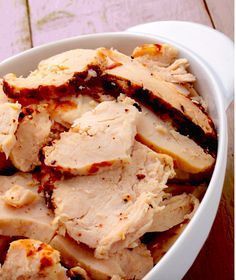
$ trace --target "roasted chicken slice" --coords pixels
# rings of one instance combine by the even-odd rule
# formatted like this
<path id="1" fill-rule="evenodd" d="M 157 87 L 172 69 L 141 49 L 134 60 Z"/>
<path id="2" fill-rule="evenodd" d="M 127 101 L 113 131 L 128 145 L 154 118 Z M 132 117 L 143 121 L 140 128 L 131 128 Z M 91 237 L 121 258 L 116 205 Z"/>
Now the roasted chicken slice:
<path id="1" fill-rule="evenodd" d="M 46 109 L 42 106 L 37 106 L 37 108 L 32 109 L 30 114 L 25 116 L 20 122 L 16 132 L 16 142 L 10 154 L 10 158 L 15 167 L 21 171 L 26 172 L 33 170 L 36 166 L 41 164 L 39 158 L 39 153 L 41 148 L 46 144 L 49 139 L 50 131 L 52 124 Z"/>
<path id="2" fill-rule="evenodd" d="M 0 176 L 0 227 L 2 235 L 17 236 L 25 236 L 25 237 L 38 239 L 44 242 L 49 242 L 54 234 L 56 229 L 52 224 L 53 218 L 54 218 L 53 214 L 45 205 L 44 198 L 38 194 L 38 183 L 33 179 L 31 174 L 18 173 L 11 176 Z"/>
<path id="3" fill-rule="evenodd" d="M 160 45 L 158 44 L 145 44 L 135 48 L 131 56 L 136 60 L 148 68 L 151 72 L 153 74 L 158 78 L 160 78 L 168 82 L 177 83 L 182 83 L 193 82 L 196 80 L 195 76 L 187 72 L 187 68 L 189 67 L 188 59 L 182 58 L 178 59 L 178 51 L 173 47 L 169 45 L 165 44 Z"/>
<path id="4" fill-rule="evenodd" d="M 99 51 L 107 58 L 117 63 L 117 66 L 112 68 L 108 67 L 103 71 L 104 79 L 109 80 L 115 84 L 128 95 L 157 108 L 157 110 L 163 110 L 163 108 L 175 117 L 175 120 L 186 122 L 190 126 L 192 126 L 192 134 L 196 134 L 196 130 L 207 136 L 214 139 L 216 136 L 214 126 L 211 120 L 206 113 L 197 106 L 188 98 L 181 94 L 179 94 L 173 86 L 161 79 L 157 79 L 147 68 L 137 61 L 115 50 L 101 48 Z"/>
<path id="5" fill-rule="evenodd" d="M 107 258 L 111 253 L 116 252 L 126 247 L 139 238 L 149 229 L 154 220 L 155 213 L 164 207 L 158 205 L 162 200 L 164 193 L 165 184 L 169 177 L 173 177 L 173 162 L 169 156 L 155 153 L 144 145 L 136 142 L 132 153 L 131 162 L 122 167 L 91 176 L 78 176 L 72 179 L 55 182 L 55 188 L 53 192 L 52 200 L 55 207 L 56 221 L 61 229 L 62 234 L 66 232 L 77 242 L 82 242 L 95 249 L 95 256 L 99 258 Z"/>
<path id="6" fill-rule="evenodd" d="M 179 54 L 177 49 L 172 46 L 168 44 L 143 44 L 143 45 L 136 47 L 133 51 L 131 57 L 136 59 L 144 57 L 152 58 L 153 62 L 160 66 L 165 67 L 169 66 L 171 64 L 177 59 Z"/>
<path id="7" fill-rule="evenodd" d="M 95 258 L 94 255 L 93 250 L 82 244 L 83 243 L 77 244 L 73 240 L 57 235 L 52 240 L 50 244 L 61 253 L 62 261 L 69 267 L 73 267 L 78 265 L 88 272 L 92 279 L 97 280 L 106 280 L 110 279 L 114 276 L 117 279 L 134 279 L 141 280 L 145 275 L 153 266 L 153 261 L 151 256 L 145 245 L 139 245 L 132 249 L 124 249 L 113 255 L 107 260 L 103 260 Z"/>
<path id="8" fill-rule="evenodd" d="M 180 123 L 183 123 L 185 133 L 193 137 L 202 142 L 207 146 L 215 146 L 216 135 L 213 123 L 206 113 L 189 98 L 179 93 L 177 88 L 170 83 L 156 77 L 152 76 L 151 71 L 136 60 L 111 49 L 102 48 L 95 50 L 87 50 L 79 49 L 65 52 L 47 59 L 43 61 L 38 65 L 38 69 L 34 71 L 26 78 L 16 78 L 13 74 L 9 74 L 4 77 L 4 90 L 7 95 L 18 100 L 23 104 L 22 99 L 27 98 L 29 99 L 24 101 L 29 103 L 31 99 L 52 99 L 60 97 L 70 96 L 83 90 L 91 79 L 95 77 L 98 84 L 103 85 L 106 92 L 107 90 L 106 84 L 110 82 L 113 86 L 109 89 L 115 94 L 114 88 L 118 85 L 118 91 L 117 96 L 122 91 L 150 105 L 159 111 L 168 112 L 181 130 Z M 172 71 L 179 67 L 184 68 L 186 64 L 183 60 L 171 66 Z M 89 84 L 95 90 L 96 84 Z M 91 69 L 92 65 L 94 69 Z"/>
<path id="9" fill-rule="evenodd" d="M 153 224 L 151 226 L 148 231 L 149 232 L 160 232 L 165 231 L 187 220 L 191 219 L 197 209 L 199 204 L 199 200 L 194 196 L 191 194 L 189 194 L 184 193 L 176 196 L 171 196 L 164 200 L 160 203 L 161 206 L 165 206 L 162 210 L 158 211 L 155 215 Z"/>
<path id="10" fill-rule="evenodd" d="M 17 103 L 2 103 L 4 104 L 0 104 L 0 149 L 6 156 L 7 159 L 16 141 L 15 133 L 18 125 L 18 119 L 20 112 L 21 109 L 21 105 Z"/>
<path id="11" fill-rule="evenodd" d="M 18 279 L 27 280 L 69 280 L 66 274 L 66 269 L 60 265 L 60 253 L 49 245 L 37 240 L 29 239 L 18 239 L 20 240 L 13 241 L 10 245 L 10 247 L 7 253 L 6 259 L 3 265 L 0 269 L 0 278 L 3 280 L 20 280 Z"/>
<path id="12" fill-rule="evenodd" d="M 101 103 L 93 110 L 86 113 L 80 118 L 75 121 L 72 128 L 69 132 L 62 133 L 60 139 L 55 141 L 52 145 L 44 148 L 45 160 L 46 165 L 62 170 L 64 172 L 69 172 L 75 175 L 84 175 L 97 172 L 104 167 L 108 167 L 120 165 L 122 163 L 129 162 L 134 140 L 136 133 L 136 126 L 138 121 L 139 113 L 135 106 L 130 104 L 126 104 L 125 99 L 123 102 L 109 101 L 105 101 Z"/>
<path id="13" fill-rule="evenodd" d="M 181 134 L 174 130 L 173 126 L 169 123 L 163 121 L 157 116 L 149 110 L 142 106 L 142 113 L 139 119 L 137 130 L 137 139 L 144 144 L 148 146 L 152 149 L 158 152 L 165 153 L 171 156 L 175 161 L 176 166 L 180 169 L 186 172 L 193 173 L 207 172 L 212 170 L 215 160 L 211 155 L 206 153 L 201 147 L 188 137 Z"/>
<path id="14" fill-rule="evenodd" d="M 22 103 L 27 102 L 27 98 L 35 101 L 44 99 L 48 100 L 54 98 L 64 97 L 66 95 L 70 95 L 76 90 L 74 89 L 80 90 L 79 86 L 83 87 L 84 82 L 89 80 L 89 79 L 97 76 L 97 72 L 91 68 L 100 64 L 100 59 L 96 50 L 82 49 L 76 49 L 67 51 L 51 57 L 40 62 L 36 70 L 30 73 L 26 78 L 22 77 L 17 77 L 12 73 L 5 75 L 3 85 L 4 83 L 4 90 L 8 97 L 14 98 L 23 101 Z"/>
<path id="15" fill-rule="evenodd" d="M 70 98 L 66 98 L 56 101 L 58 100 L 52 100 L 49 104 L 48 108 L 47 109 L 50 115 L 50 118 L 56 122 L 68 128 L 70 128 L 74 121 L 79 118 L 85 113 L 95 108 L 98 104 L 92 97 L 85 95 L 80 95 L 76 96 L 71 96 Z"/>

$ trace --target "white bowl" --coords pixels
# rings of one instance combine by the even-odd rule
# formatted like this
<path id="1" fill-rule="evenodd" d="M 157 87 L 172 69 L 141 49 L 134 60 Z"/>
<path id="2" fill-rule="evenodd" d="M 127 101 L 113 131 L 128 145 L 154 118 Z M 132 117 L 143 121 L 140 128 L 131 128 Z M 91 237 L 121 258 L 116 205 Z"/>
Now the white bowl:
<path id="1" fill-rule="evenodd" d="M 225 172 L 227 151 L 227 126 L 225 108 L 223 100 L 224 94 L 224 89 L 220 81 L 217 77 L 208 67 L 203 60 L 192 52 L 177 44 L 162 37 L 137 34 L 122 33 L 109 33 L 81 36 L 63 40 L 31 49 L 4 61 L 0 65 L 0 77 L 9 72 L 13 72 L 19 75 L 24 75 L 35 68 L 39 61 L 52 55 L 68 50 L 76 48 L 82 48 L 113 47 L 127 54 L 131 53 L 132 49 L 138 45 L 145 43 L 156 43 L 169 42 L 180 50 L 180 56 L 187 58 L 191 64 L 191 70 L 196 76 L 198 80 L 197 85 L 199 92 L 202 94 L 209 105 L 209 112 L 216 126 L 218 134 L 218 153 L 215 168 L 207 191 L 195 215 L 179 238 L 159 262 L 144 278 L 146 280 L 177 280 L 182 278 L 192 264 L 206 239 L 213 223 L 220 200 Z"/>

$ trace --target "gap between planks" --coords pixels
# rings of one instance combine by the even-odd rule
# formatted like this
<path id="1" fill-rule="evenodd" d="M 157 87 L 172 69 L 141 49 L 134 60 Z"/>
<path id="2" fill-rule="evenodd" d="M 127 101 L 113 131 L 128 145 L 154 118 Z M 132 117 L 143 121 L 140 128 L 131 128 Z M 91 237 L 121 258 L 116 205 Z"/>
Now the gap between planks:
<path id="1" fill-rule="evenodd" d="M 214 21 L 212 17 L 209 9 L 207 4 L 206 0 L 202 0 L 207 13 L 211 22 L 213 28 L 216 29 Z"/>
<path id="2" fill-rule="evenodd" d="M 30 41 L 31 49 L 33 46 L 33 41 L 32 34 L 31 19 L 30 10 L 29 1 L 27 0 L 25 0 L 26 8 L 28 23 L 29 33 Z"/>

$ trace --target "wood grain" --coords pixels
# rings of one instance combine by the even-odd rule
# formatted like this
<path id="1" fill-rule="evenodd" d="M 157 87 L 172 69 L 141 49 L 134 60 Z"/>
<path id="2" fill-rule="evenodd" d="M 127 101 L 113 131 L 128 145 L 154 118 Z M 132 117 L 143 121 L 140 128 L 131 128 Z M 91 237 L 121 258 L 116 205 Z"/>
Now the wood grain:
<path id="1" fill-rule="evenodd" d="M 38 1 L 30 0 L 30 13 L 32 26 L 33 44 L 38 45 L 51 41 L 64 38 L 83 34 L 113 31 L 121 31 L 133 25 L 152 21 L 163 20 L 183 20 L 199 22 L 207 25 L 211 25 L 210 20 L 203 4 L 202 0 L 148 0 L 144 1 L 132 0 L 114 0 L 104 1 L 83 0 L 61 1 L 57 0 L 53 1 L 44 0 Z"/>
<path id="2" fill-rule="evenodd" d="M 206 0 L 206 3 L 213 21 L 216 28 L 218 30 L 224 33 L 232 39 L 234 39 L 234 23 L 233 25 L 234 17 L 234 1 L 232 0 Z"/>
<path id="3" fill-rule="evenodd" d="M 0 1 L 0 61 L 8 57 L 27 49 L 31 47 L 31 44 L 29 28 L 26 1 L 24 0 L 10 0 L 6 1 Z"/>

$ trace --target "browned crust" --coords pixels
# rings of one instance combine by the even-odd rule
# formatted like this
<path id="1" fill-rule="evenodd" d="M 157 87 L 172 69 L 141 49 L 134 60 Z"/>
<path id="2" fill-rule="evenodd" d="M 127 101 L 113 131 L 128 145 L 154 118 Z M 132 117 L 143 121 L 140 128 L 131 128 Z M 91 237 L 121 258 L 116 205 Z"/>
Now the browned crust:
<path id="1" fill-rule="evenodd" d="M 144 44 L 135 48 L 133 51 L 131 58 L 136 58 L 144 55 L 146 54 L 155 56 L 156 55 L 161 53 L 162 51 L 163 46 L 161 44 L 157 44 L 157 43 L 155 44 Z M 147 50 L 147 49 L 152 52 L 146 53 L 144 54 L 143 51 L 143 50 Z"/>
<path id="2" fill-rule="evenodd" d="M 57 181 L 61 180 L 63 176 L 60 172 L 53 169 L 49 167 L 42 163 L 42 165 L 37 168 L 33 171 L 33 178 L 40 183 L 40 185 L 38 189 L 38 193 L 43 193 L 45 201 L 46 206 L 51 210 L 54 210 L 55 208 L 52 200 L 52 196 L 54 188 L 54 183 Z"/>
<path id="3" fill-rule="evenodd" d="M 23 89 L 18 92 L 5 81 L 3 81 L 3 89 L 7 96 L 16 100 L 24 106 L 34 103 L 37 103 L 41 100 L 59 99 L 62 97 L 80 94 L 86 94 L 96 98 L 97 92 L 103 90 L 105 94 L 108 94 L 117 97 L 122 92 L 147 106 L 160 116 L 168 115 L 176 128 L 182 135 L 187 135 L 204 148 L 208 152 L 215 156 L 217 149 L 217 140 L 215 127 L 211 119 L 202 108 L 200 108 L 204 114 L 205 114 L 212 129 L 212 133 L 205 133 L 201 127 L 193 122 L 185 113 L 183 108 L 182 112 L 173 107 L 168 103 L 152 92 L 140 86 L 133 84 L 128 80 L 118 78 L 108 74 L 102 75 L 103 74 L 99 66 L 89 66 L 87 70 L 81 73 L 75 73 L 73 77 L 64 84 L 60 86 L 40 86 L 36 89 Z M 97 72 L 97 77 L 93 77 L 87 81 L 85 81 L 88 74 L 88 69 L 92 69 Z"/>
<path id="4" fill-rule="evenodd" d="M 85 80 L 88 75 L 88 70 L 91 69 L 97 72 L 98 76 L 100 75 L 100 68 L 96 66 L 88 66 L 88 69 L 86 71 L 78 73 L 74 73 L 73 77 L 63 84 L 59 86 L 50 85 L 50 86 L 39 85 L 37 89 L 29 89 L 25 88 L 18 91 L 5 80 L 3 80 L 3 89 L 5 93 L 8 97 L 18 101 L 21 105 L 26 106 L 32 104 L 37 104 L 40 100 L 44 100 L 59 99 L 63 97 L 70 96 L 77 94 L 83 90 L 84 93 L 92 83 L 89 81 L 86 82 Z M 91 78 L 92 81 L 97 78 Z"/>
<path id="5" fill-rule="evenodd" d="M 36 104 L 41 100 L 45 100 L 54 99 L 74 94 L 74 89 L 75 88 L 70 85 L 70 81 L 65 84 L 62 85 L 57 87 L 52 85 L 50 86 L 40 86 L 36 89 L 23 89 L 17 92 L 14 87 L 10 86 L 7 81 L 4 80 L 3 85 L 3 89 L 6 94 L 8 97 L 16 100 L 21 104 L 25 106 L 31 104 Z"/>
<path id="6" fill-rule="evenodd" d="M 152 93 L 152 92 L 139 86 L 132 84 L 129 80 L 119 79 L 115 77 L 108 75 L 104 75 L 103 78 L 106 90 L 113 96 L 117 96 L 119 92 L 123 92 L 127 95 L 133 98 L 144 105 L 149 107 L 158 115 L 162 116 L 167 114 L 178 131 L 183 135 L 187 135 L 199 144 L 214 156 L 216 155 L 217 145 L 217 140 L 215 127 L 212 121 L 209 116 L 205 113 L 212 128 L 212 133 L 206 134 L 201 127 L 193 123 L 190 118 L 171 106 L 171 105 Z M 113 85 L 109 91 L 109 83 Z"/>
<path id="7" fill-rule="evenodd" d="M 104 167 L 108 167 L 112 166 L 112 163 L 107 161 L 102 161 L 104 162 L 96 163 L 92 164 L 88 171 L 88 174 L 93 174 L 99 171 L 99 169 Z"/>

